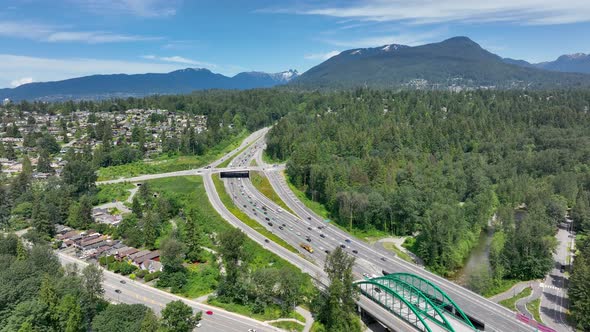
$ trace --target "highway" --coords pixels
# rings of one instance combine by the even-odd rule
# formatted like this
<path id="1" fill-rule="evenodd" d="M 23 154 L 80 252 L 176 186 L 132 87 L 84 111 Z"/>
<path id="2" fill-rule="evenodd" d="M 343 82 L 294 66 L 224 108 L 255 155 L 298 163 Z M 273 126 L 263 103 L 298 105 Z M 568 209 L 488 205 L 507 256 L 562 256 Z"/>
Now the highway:
<path id="1" fill-rule="evenodd" d="M 217 331 L 221 332 L 228 331 L 244 332 L 251 328 L 260 331 L 279 331 L 281 330 L 272 326 L 245 316 L 235 314 L 219 308 L 186 299 L 163 291 L 103 269 L 104 280 L 103 285 L 105 298 L 115 303 L 138 304 L 143 304 L 151 308 L 158 314 L 166 305 L 170 301 L 181 300 L 192 308 L 195 312 L 211 310 L 213 315 L 202 314 L 201 327 L 204 331 Z M 77 264 L 80 270 L 85 267 L 88 263 L 61 252 L 56 253 L 62 265 L 71 264 Z M 125 283 L 121 283 L 122 279 Z"/>
<path id="2" fill-rule="evenodd" d="M 357 258 L 358 263 L 355 272 L 359 274 L 366 273 L 370 275 L 382 275 L 382 271 L 393 272 L 406 272 L 413 273 L 434 282 L 452 298 L 466 314 L 476 318 L 484 323 L 487 331 L 531 331 L 532 328 L 516 320 L 514 313 L 507 309 L 486 299 L 471 291 L 423 269 L 396 257 L 390 252 L 374 247 L 352 237 L 337 227 L 330 225 L 303 205 L 290 190 L 282 174 L 273 167 L 264 164 L 261 156 L 264 146 L 262 140 L 253 145 L 230 163 L 231 168 L 245 168 L 254 157 L 260 167 L 262 167 L 272 186 L 279 196 L 296 215 L 292 215 L 286 211 L 281 211 L 278 206 L 256 190 L 249 179 L 225 179 L 226 187 L 240 208 L 256 219 L 264 218 L 266 227 L 290 243 L 295 244 L 300 242 L 309 243 L 316 249 L 312 255 L 301 248 L 301 252 L 309 258 L 322 262 L 325 256 L 324 250 L 330 250 L 339 245 L 344 245 L 346 250 Z M 273 226 L 269 225 L 265 218 L 269 218 Z M 307 242 L 307 237 L 311 238 L 311 242 Z M 279 226 L 283 226 L 283 230 L 279 230 Z M 266 207 L 266 211 L 261 208 Z"/>
<path id="3" fill-rule="evenodd" d="M 327 254 L 338 246 L 344 246 L 346 251 L 356 258 L 356 264 L 353 271 L 358 279 L 362 278 L 363 274 L 368 275 L 380 276 L 382 271 L 371 261 L 370 253 L 353 244 L 353 240 L 349 237 L 340 237 L 334 230 L 321 222 L 317 223 L 312 220 L 302 219 L 282 209 L 265 196 L 258 192 L 249 179 L 245 178 L 224 179 L 226 190 L 232 197 L 234 203 L 253 219 L 258 221 L 271 232 L 275 233 L 294 247 L 298 248 L 302 255 L 319 266 L 323 265 Z M 382 307 L 362 295 L 358 304 L 384 324 L 398 331 L 402 330 L 407 324 L 394 315 L 387 312 L 383 313 Z M 239 169 L 246 167 L 255 156 L 257 152 L 262 150 L 263 143 L 259 141 L 251 146 L 233 159 L 229 166 Z M 467 331 L 471 329 L 452 319 L 457 331 Z M 299 246 L 303 243 L 312 245 L 314 249 L 313 254 Z M 278 167 L 263 165 L 269 172 L 276 171 Z M 396 258 L 390 254 L 388 258 L 382 257 L 386 261 Z M 294 265 L 300 266 L 298 262 L 291 260 Z M 254 231 L 248 228 L 248 235 Z"/>

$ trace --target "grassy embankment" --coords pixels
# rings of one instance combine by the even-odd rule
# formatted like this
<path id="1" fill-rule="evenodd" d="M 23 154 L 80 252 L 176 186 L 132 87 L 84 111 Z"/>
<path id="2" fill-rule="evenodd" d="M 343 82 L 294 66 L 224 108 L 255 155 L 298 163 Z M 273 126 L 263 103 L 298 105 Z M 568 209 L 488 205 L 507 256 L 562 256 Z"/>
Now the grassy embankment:
<path id="1" fill-rule="evenodd" d="M 223 168 L 228 166 L 229 164 L 233 159 L 244 151 L 251 146 L 254 142 L 251 142 L 243 148 L 234 154 L 229 157 L 217 166 L 219 168 Z"/>
<path id="2" fill-rule="evenodd" d="M 289 321 L 280 321 L 282 322 L 277 322 L 271 323 L 271 325 L 290 332 L 300 332 L 304 330 L 304 326 L 295 322 Z"/>
<path id="3" fill-rule="evenodd" d="M 221 200 L 228 210 L 235 216 L 247 225 L 272 241 L 280 245 L 291 252 L 298 253 L 297 249 L 296 249 L 276 235 L 267 230 L 266 228 L 256 221 L 252 219 L 235 205 L 230 196 L 226 191 L 222 181 L 218 175 L 213 175 L 213 180 L 217 191 L 219 195 Z"/>
<path id="4" fill-rule="evenodd" d="M 201 217 L 196 220 L 199 230 L 208 236 L 203 236 L 203 245 L 213 250 L 217 250 L 217 245 L 209 235 L 222 233 L 232 228 L 216 211 L 209 202 L 203 183 L 203 179 L 199 176 L 186 176 L 157 179 L 149 181 L 150 188 L 170 200 L 175 207 L 188 211 L 194 209 L 198 210 Z M 189 276 L 187 284 L 182 288 L 180 294 L 189 298 L 193 298 L 213 292 L 216 288 L 220 278 L 218 265 L 213 261 L 213 254 L 207 263 L 189 266 Z M 304 274 L 297 268 L 248 238 L 243 249 L 251 254 L 251 259 L 249 265 L 252 269 L 267 268 L 267 267 L 278 268 L 286 267 L 292 270 L 292 273 L 301 273 L 305 281 L 304 287 L 306 292 L 312 293 L 313 285 L 309 276 Z M 295 318 L 299 320 L 305 319 L 294 311 L 286 317 L 281 317 L 279 306 L 271 306 L 262 314 L 254 314 L 251 307 L 235 304 L 220 303 L 217 298 L 210 302 L 229 311 L 238 312 L 259 319 L 268 320 L 280 318 Z M 184 231 L 185 221 L 177 217 L 176 222 L 180 235 Z"/>
<path id="5" fill-rule="evenodd" d="M 266 176 L 260 172 L 250 172 L 250 179 L 255 187 L 265 196 L 282 208 L 287 211 L 295 215 L 295 214 L 285 203 L 274 190 Z"/>
<path id="6" fill-rule="evenodd" d="M 124 202 L 128 198 L 130 194 L 129 190 L 134 188 L 135 186 L 134 184 L 126 182 L 122 183 L 98 185 L 98 193 L 96 194 L 97 204 L 107 203 L 115 200 Z"/>
<path id="7" fill-rule="evenodd" d="M 543 322 L 540 315 L 540 298 L 537 299 L 532 301 L 526 304 L 526 307 L 529 312 L 533 315 L 534 320 L 540 323 L 544 323 Z"/>
<path id="8" fill-rule="evenodd" d="M 521 292 L 510 298 L 500 301 L 499 304 L 511 310 L 516 311 L 517 311 L 516 304 L 517 301 L 521 299 L 530 296 L 532 293 L 532 289 L 529 287 L 524 288 Z"/>
<path id="9" fill-rule="evenodd" d="M 160 156 L 150 161 L 138 161 L 128 164 L 101 168 L 98 172 L 98 180 L 101 181 L 115 179 L 125 177 L 132 177 L 147 174 L 152 174 L 179 171 L 202 167 L 218 159 L 238 147 L 241 143 L 249 134 L 246 130 L 238 135 L 230 139 L 225 140 L 208 150 L 206 154 L 199 156 L 174 156 L 170 157 L 166 155 Z"/>

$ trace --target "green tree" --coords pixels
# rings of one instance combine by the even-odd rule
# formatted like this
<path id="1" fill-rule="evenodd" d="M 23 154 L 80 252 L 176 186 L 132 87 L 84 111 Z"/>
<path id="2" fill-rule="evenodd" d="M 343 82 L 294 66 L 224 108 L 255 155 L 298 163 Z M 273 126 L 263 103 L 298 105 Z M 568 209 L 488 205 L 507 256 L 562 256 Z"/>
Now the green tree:
<path id="1" fill-rule="evenodd" d="M 95 170 L 90 163 L 82 160 L 72 160 L 67 163 L 64 167 L 62 174 L 62 178 L 65 184 L 69 185 L 73 188 L 73 192 L 78 195 L 86 193 L 95 188 L 95 184 L 97 177 Z"/>
<path id="2" fill-rule="evenodd" d="M 580 254 L 576 256 L 569 284 L 568 294 L 571 302 L 571 312 L 576 324 L 577 328 L 581 330 L 586 331 L 590 329 L 590 278 L 588 277 L 590 274 L 590 262 L 588 258 L 590 255 L 590 240 L 586 239 L 585 241 L 580 241 L 579 246 Z"/>
<path id="3" fill-rule="evenodd" d="M 157 332 L 160 327 L 160 325 L 159 321 L 157 317 L 152 310 L 147 310 L 142 321 L 139 332 Z"/>
<path id="4" fill-rule="evenodd" d="M 180 300 L 176 300 L 168 303 L 162 311 L 162 315 L 161 324 L 165 331 L 172 332 L 187 332 L 191 331 L 195 328 L 197 321 L 193 313 L 193 309 Z"/>
<path id="5" fill-rule="evenodd" d="M 143 304 L 134 304 L 130 305 L 126 304 L 110 304 L 107 308 L 95 316 L 92 322 L 92 330 L 96 332 L 108 332 L 112 331 L 123 332 L 134 332 L 141 331 L 144 321 L 150 312 L 153 317 L 153 312 Z M 147 331 L 154 331 L 152 330 L 144 330 Z"/>
<path id="6" fill-rule="evenodd" d="M 353 282 L 352 268 L 354 264 L 355 259 L 347 254 L 339 247 L 338 247 L 328 255 L 325 263 L 324 270 L 328 275 L 330 283 L 325 292 L 321 292 L 314 302 L 314 306 L 318 315 L 318 320 L 323 323 L 328 331 L 360 331 L 361 329 L 359 318 L 355 314 L 354 308 L 355 302 L 358 296 L 358 291 Z"/>
<path id="7" fill-rule="evenodd" d="M 37 165 L 37 172 L 48 173 L 54 173 L 54 169 L 51 166 L 51 161 L 49 153 L 47 150 L 41 150 L 39 154 L 39 157 Z"/>
<path id="8" fill-rule="evenodd" d="M 202 262 L 204 261 L 201 236 L 197 223 L 197 218 L 202 217 L 201 215 L 193 216 L 193 213 L 189 213 L 187 219 L 185 228 L 187 249 L 187 259 L 190 261 L 198 261 Z"/>

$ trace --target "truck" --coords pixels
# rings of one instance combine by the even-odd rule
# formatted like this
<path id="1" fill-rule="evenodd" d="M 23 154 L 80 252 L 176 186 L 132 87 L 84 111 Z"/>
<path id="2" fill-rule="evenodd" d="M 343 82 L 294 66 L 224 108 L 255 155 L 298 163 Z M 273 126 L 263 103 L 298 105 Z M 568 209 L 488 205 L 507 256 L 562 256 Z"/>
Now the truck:
<path id="1" fill-rule="evenodd" d="M 301 247 L 310 253 L 313 253 L 313 249 L 309 244 L 301 243 L 300 242 L 300 247 Z"/>

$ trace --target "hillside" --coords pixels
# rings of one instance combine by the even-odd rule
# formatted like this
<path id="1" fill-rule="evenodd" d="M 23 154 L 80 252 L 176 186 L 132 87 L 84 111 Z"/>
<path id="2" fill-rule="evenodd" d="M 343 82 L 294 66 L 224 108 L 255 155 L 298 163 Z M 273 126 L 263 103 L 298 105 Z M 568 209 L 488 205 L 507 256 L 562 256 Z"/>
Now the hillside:
<path id="1" fill-rule="evenodd" d="M 297 72 L 292 70 L 274 74 L 258 72 L 248 72 L 237 74 L 234 78 L 214 73 L 206 69 L 198 69 L 188 68 L 167 73 L 152 73 L 128 75 L 124 74 L 102 75 L 95 75 L 52 82 L 29 83 L 12 89 L 0 89 L 0 99 L 8 98 L 15 101 L 24 100 L 43 100 L 47 101 L 73 99 L 99 99 L 115 97 L 142 96 L 154 94 L 164 94 L 187 93 L 197 90 L 212 89 L 241 89 L 264 88 L 286 83 L 293 77 L 297 77 Z"/>
<path id="2" fill-rule="evenodd" d="M 590 75 L 558 73 L 506 63 L 502 58 L 482 48 L 467 37 L 455 37 L 441 42 L 413 47 L 397 45 L 393 47 L 384 46 L 377 48 L 347 50 L 312 68 L 291 82 L 290 85 L 308 88 L 347 88 L 361 86 L 367 86 L 383 88 L 397 88 L 402 87 L 443 89 L 451 87 L 470 88 L 486 87 L 507 88 L 550 88 L 590 86 Z"/>

